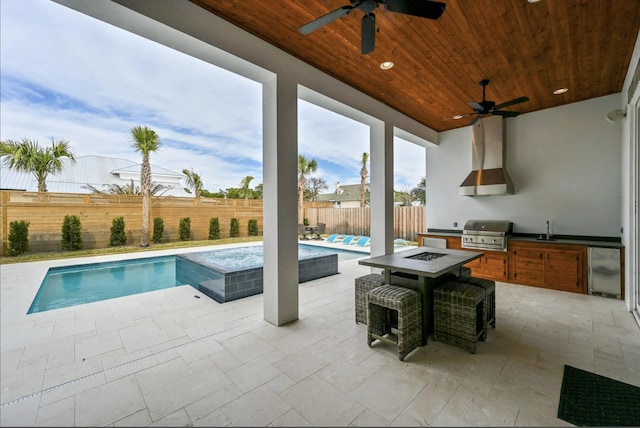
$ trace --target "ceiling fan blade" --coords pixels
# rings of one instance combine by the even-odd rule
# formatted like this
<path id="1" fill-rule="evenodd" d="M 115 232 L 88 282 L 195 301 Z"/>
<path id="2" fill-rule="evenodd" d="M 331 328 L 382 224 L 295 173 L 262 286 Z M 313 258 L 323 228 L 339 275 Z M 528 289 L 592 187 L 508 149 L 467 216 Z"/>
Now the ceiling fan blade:
<path id="1" fill-rule="evenodd" d="M 514 99 L 494 106 L 494 110 L 498 110 L 502 108 L 506 107 L 523 102 L 529 101 L 529 97 L 521 97 Z"/>
<path id="2" fill-rule="evenodd" d="M 375 13 L 369 13 L 364 15 L 361 22 L 361 54 L 367 54 L 371 52 L 375 49 Z"/>
<path id="3" fill-rule="evenodd" d="M 347 15 L 354 9 L 354 6 L 343 6 L 316 19 L 304 25 L 299 28 L 299 32 L 306 35 L 319 28 L 334 21 L 335 20 Z"/>
<path id="4" fill-rule="evenodd" d="M 472 120 L 469 124 L 469 125 L 473 125 L 474 124 L 482 117 L 484 116 L 482 115 L 477 115 L 476 117 L 472 119 Z"/>
<path id="5" fill-rule="evenodd" d="M 506 117 L 515 117 L 519 115 L 521 113 L 511 111 L 495 110 L 491 112 L 493 113 L 492 114 L 501 116 Z"/>
<path id="6" fill-rule="evenodd" d="M 475 111 L 483 111 L 483 106 L 480 104 L 476 102 L 469 102 L 468 105 L 472 107 Z"/>
<path id="7" fill-rule="evenodd" d="M 388 0 L 385 4 L 385 8 L 390 11 L 430 19 L 437 19 L 442 15 L 446 8 L 446 4 L 440 2 L 428 0 Z"/>

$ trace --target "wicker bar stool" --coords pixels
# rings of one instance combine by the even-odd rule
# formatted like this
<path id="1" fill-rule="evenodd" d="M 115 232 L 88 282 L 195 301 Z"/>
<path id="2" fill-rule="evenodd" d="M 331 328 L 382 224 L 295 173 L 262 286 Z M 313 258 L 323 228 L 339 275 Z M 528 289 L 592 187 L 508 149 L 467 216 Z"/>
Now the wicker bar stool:
<path id="1" fill-rule="evenodd" d="M 367 293 L 373 289 L 382 286 L 385 282 L 384 275 L 380 274 L 367 274 L 369 275 L 362 276 L 355 279 L 355 317 L 356 323 L 367 323 Z"/>
<path id="2" fill-rule="evenodd" d="M 421 295 L 418 291 L 396 285 L 383 285 L 372 290 L 367 294 L 368 304 L 368 343 L 369 347 L 376 339 L 397 346 L 399 357 L 401 361 L 413 350 L 421 345 L 422 335 L 422 316 Z M 397 340 L 393 340 L 388 336 L 392 331 L 392 311 L 397 311 Z"/>
<path id="3" fill-rule="evenodd" d="M 458 346 L 476 354 L 477 341 L 486 337 L 486 295 L 484 289 L 468 284 L 457 282 L 446 282 L 434 288 L 434 340 Z"/>
<path id="4" fill-rule="evenodd" d="M 483 288 L 485 291 L 487 303 L 487 315 L 486 324 L 495 328 L 496 324 L 496 312 L 495 281 L 471 276 L 460 276 L 455 280 L 458 282 L 464 283 Z M 486 331 L 485 333 L 485 339 L 486 337 Z"/>

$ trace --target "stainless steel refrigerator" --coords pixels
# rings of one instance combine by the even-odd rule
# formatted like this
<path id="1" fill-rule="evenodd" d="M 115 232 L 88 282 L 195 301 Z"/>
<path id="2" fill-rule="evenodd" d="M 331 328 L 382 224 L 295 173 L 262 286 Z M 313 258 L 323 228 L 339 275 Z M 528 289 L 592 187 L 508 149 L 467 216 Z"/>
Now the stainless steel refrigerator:
<path id="1" fill-rule="evenodd" d="M 589 269 L 588 276 L 588 293 L 608 297 L 621 298 L 621 273 L 620 248 L 589 247 L 588 252 L 588 263 Z"/>

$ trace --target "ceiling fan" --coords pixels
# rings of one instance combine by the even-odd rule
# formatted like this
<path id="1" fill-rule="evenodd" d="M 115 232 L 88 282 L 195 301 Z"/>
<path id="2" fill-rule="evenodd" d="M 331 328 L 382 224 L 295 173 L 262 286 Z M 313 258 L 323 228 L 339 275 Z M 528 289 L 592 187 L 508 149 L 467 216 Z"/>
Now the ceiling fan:
<path id="1" fill-rule="evenodd" d="M 361 54 L 367 54 L 373 51 L 375 47 L 375 14 L 372 12 L 380 5 L 384 5 L 386 10 L 397 13 L 405 14 L 434 20 L 439 18 L 445 10 L 446 4 L 440 2 L 428 0 L 351 0 L 349 5 L 343 6 L 318 18 L 300 27 L 299 31 L 306 35 L 319 28 L 349 14 L 355 9 L 359 9 L 365 13 L 361 22 Z"/>
<path id="2" fill-rule="evenodd" d="M 474 111 L 473 113 L 453 116 L 453 119 L 459 119 L 466 116 L 475 115 L 474 119 L 470 122 L 469 126 L 477 122 L 480 118 L 492 115 L 497 115 L 505 117 L 515 117 L 521 114 L 517 112 L 501 110 L 503 108 L 524 102 L 529 101 L 529 98 L 525 96 L 513 99 L 497 105 L 492 101 L 487 101 L 485 95 L 486 87 L 490 82 L 487 78 L 479 82 L 483 89 L 483 98 L 481 102 L 469 102 L 468 105 L 472 107 Z"/>

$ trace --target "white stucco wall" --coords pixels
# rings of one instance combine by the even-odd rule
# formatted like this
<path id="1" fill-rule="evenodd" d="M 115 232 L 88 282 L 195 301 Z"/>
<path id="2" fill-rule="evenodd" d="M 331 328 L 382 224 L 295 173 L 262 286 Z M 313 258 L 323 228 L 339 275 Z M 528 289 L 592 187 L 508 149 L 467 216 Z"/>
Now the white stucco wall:
<path id="1" fill-rule="evenodd" d="M 516 194 L 510 195 L 471 197 L 457 195 L 459 186 L 471 170 L 471 127 L 440 133 L 440 145 L 426 150 L 427 227 L 439 229 L 462 229 L 467 219 L 504 219 L 514 222 L 514 233 L 544 233 L 546 220 L 550 221 L 552 234 L 619 237 L 621 225 L 621 127 L 605 122 L 606 113 L 620 106 L 621 93 L 607 96 L 521 115 L 515 118 L 506 119 L 506 168 L 514 184 Z"/>

